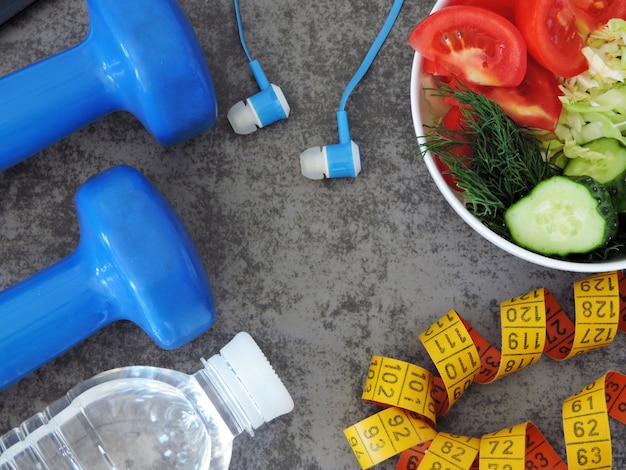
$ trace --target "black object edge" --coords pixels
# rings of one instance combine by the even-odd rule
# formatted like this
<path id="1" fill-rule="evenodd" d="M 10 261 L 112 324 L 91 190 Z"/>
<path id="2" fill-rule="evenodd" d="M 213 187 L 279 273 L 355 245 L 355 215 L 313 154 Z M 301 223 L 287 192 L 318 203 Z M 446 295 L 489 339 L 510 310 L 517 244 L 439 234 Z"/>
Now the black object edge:
<path id="1" fill-rule="evenodd" d="M 37 0 L 0 0 L 0 24 L 4 23 L 15 16 Z"/>

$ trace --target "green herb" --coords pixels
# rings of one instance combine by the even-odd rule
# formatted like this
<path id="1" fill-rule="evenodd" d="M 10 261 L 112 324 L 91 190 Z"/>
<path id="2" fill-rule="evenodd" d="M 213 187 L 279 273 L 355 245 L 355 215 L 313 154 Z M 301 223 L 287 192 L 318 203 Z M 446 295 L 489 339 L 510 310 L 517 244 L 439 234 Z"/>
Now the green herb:
<path id="1" fill-rule="evenodd" d="M 556 174 L 556 170 L 545 160 L 538 142 L 525 128 L 518 125 L 494 102 L 463 84 L 452 86 L 439 82 L 439 88 L 425 90 L 436 96 L 452 97 L 462 108 L 461 130 L 449 129 L 441 122 L 432 127 L 432 132 L 423 139 L 425 143 L 421 150 L 422 156 L 427 150 L 438 156 L 444 164 L 450 168 L 450 172 L 458 181 L 457 185 L 462 191 L 468 209 L 485 223 L 500 234 L 508 236 L 504 223 L 504 213 L 508 207 L 530 192 L 539 182 Z M 468 145 L 471 150 L 471 158 L 469 162 L 455 156 L 455 150 L 461 145 Z"/>
<path id="2" fill-rule="evenodd" d="M 532 130 L 518 125 L 494 102 L 463 84 L 452 87 L 444 83 L 438 83 L 439 88 L 425 89 L 435 96 L 450 97 L 461 105 L 462 121 L 461 130 L 449 129 L 441 122 L 429 127 L 430 133 L 421 139 L 425 143 L 420 150 L 422 156 L 428 151 L 437 156 L 450 168 L 450 172 L 457 180 L 457 186 L 462 190 L 467 209 L 503 238 L 512 240 L 504 222 L 504 213 L 508 207 L 530 192 L 540 182 L 563 171 L 546 161 L 538 140 L 532 134 Z M 586 262 L 602 261 L 626 255 L 626 233 L 621 232 L 606 246 L 583 255 L 570 255 L 565 258 L 571 261 Z M 468 145 L 472 154 L 470 162 L 460 159 L 454 152 L 460 145 Z M 626 221 L 619 221 L 621 226 Z"/>

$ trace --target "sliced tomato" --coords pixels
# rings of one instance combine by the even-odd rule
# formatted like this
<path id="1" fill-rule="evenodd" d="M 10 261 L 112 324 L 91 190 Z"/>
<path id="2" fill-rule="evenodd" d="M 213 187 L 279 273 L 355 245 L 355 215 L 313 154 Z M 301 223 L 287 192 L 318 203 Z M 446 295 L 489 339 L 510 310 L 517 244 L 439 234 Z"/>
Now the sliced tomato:
<path id="1" fill-rule="evenodd" d="M 423 59 L 423 71 L 431 74 L 437 76 L 450 76 L 447 70 L 434 61 L 424 58 Z"/>
<path id="2" fill-rule="evenodd" d="M 527 72 L 521 84 L 517 87 L 488 87 L 469 85 L 471 89 L 485 96 L 489 99 L 499 104 L 503 111 L 513 119 L 518 125 L 551 131 L 555 129 L 562 110 L 562 104 L 559 98 L 561 94 L 556 76 L 529 57 L 527 64 Z M 461 106 L 454 97 L 445 97 L 444 101 L 450 106 Z M 451 78 L 446 84 L 452 88 L 463 86 Z"/>
<path id="3" fill-rule="evenodd" d="M 514 22 L 514 12 L 515 0 L 450 0 L 449 4 L 450 6 L 457 5 L 466 5 L 475 6 L 487 9 L 497 13 L 512 22 Z"/>
<path id="4" fill-rule="evenodd" d="M 526 71 L 527 50 L 523 37 L 514 25 L 499 14 L 479 7 L 458 5 L 446 7 L 428 16 L 413 29 L 407 42 L 427 59 L 434 62 L 437 68 L 470 83 L 487 86 L 516 86 L 520 84 Z"/>
<path id="5" fill-rule="evenodd" d="M 523 36 L 531 56 L 547 69 L 560 77 L 572 77 L 585 71 L 588 67 L 587 61 L 581 51 L 584 46 L 584 41 L 577 29 L 574 7 L 569 0 L 524 0 L 516 2 L 515 11 L 516 24 Z"/>
<path id="6" fill-rule="evenodd" d="M 450 138 L 455 139 L 459 137 L 453 134 L 457 131 L 461 131 L 463 128 L 464 117 L 459 106 L 452 106 L 442 120 L 443 128 L 450 132 Z M 445 181 L 449 187 L 458 191 L 463 191 L 457 186 L 458 181 L 450 172 L 450 168 L 444 163 L 438 155 L 433 155 L 435 163 Z M 453 155 L 469 164 L 472 153 L 470 145 L 466 144 L 461 144 L 452 150 Z"/>
<path id="7" fill-rule="evenodd" d="M 514 88 L 496 87 L 482 87 L 479 91 L 493 101 L 499 104 L 505 113 L 509 115 L 517 124 L 550 131 L 555 129 L 562 110 L 562 104 L 558 97 L 561 93 L 558 85 L 558 81 L 554 74 L 543 67 L 530 57 L 527 64 L 527 71 L 523 81 L 519 86 Z"/>
<path id="8" fill-rule="evenodd" d="M 619 18 L 626 19 L 626 1 L 622 0 L 572 0 L 576 12 L 577 24 L 579 31 L 585 36 L 591 32 L 604 26 L 611 18 Z"/>

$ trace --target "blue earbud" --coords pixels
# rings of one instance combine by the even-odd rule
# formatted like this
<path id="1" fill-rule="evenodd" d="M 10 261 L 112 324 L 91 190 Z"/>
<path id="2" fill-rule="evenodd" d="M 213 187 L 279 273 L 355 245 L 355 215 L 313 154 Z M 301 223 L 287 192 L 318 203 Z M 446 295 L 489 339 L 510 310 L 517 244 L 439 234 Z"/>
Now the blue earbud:
<path id="1" fill-rule="evenodd" d="M 356 143 L 351 140 L 348 125 L 347 113 L 341 109 L 337 114 L 339 137 L 339 143 L 322 147 L 313 147 L 306 150 L 300 155 L 300 162 L 302 175 L 310 179 L 316 179 L 346 177 L 355 177 L 359 174 L 361 167 L 360 151 Z"/>
<path id="2" fill-rule="evenodd" d="M 234 131 L 238 134 L 246 135 L 252 133 L 258 129 L 264 127 L 277 121 L 288 117 L 290 112 L 290 107 L 280 87 L 270 83 L 257 60 L 250 61 L 250 67 L 255 78 L 260 88 L 260 91 L 247 99 L 245 103 L 241 101 L 232 106 L 227 115 L 227 117 Z"/>
<path id="3" fill-rule="evenodd" d="M 344 90 L 337 115 L 339 135 L 339 143 L 322 147 L 313 147 L 306 150 L 300 155 L 301 172 L 306 178 L 318 180 L 325 178 L 356 177 L 361 170 L 361 160 L 358 146 L 351 140 L 348 125 L 347 114 L 345 110 L 346 103 L 350 94 L 363 77 L 371 65 L 389 33 L 400 11 L 404 0 L 394 0 L 391 10 L 381 30 L 361 64 Z"/>
<path id="4" fill-rule="evenodd" d="M 241 101 L 232 106 L 227 115 L 229 121 L 234 131 L 238 134 L 246 135 L 275 122 L 288 117 L 290 112 L 290 107 L 281 89 L 277 86 L 269 82 L 259 62 L 251 58 L 243 33 L 243 27 L 238 0 L 234 0 L 234 5 L 241 44 L 248 59 L 250 68 L 259 86 L 260 91 L 246 100 L 245 103 Z"/>

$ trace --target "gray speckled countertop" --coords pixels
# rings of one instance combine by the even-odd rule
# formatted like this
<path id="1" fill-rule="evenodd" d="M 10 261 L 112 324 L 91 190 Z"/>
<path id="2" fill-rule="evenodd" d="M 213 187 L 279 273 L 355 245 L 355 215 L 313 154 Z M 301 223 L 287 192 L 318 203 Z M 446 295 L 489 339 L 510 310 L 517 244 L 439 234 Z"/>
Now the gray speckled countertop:
<path id="1" fill-rule="evenodd" d="M 243 434 L 235 443 L 232 469 L 358 469 L 342 430 L 380 409 L 359 399 L 371 355 L 390 356 L 431 368 L 417 335 L 453 307 L 489 340 L 499 345 L 499 302 L 544 286 L 571 312 L 573 282 L 584 275 L 541 268 L 512 257 L 483 240 L 454 215 L 415 156 L 416 150 L 409 100 L 410 70 L 413 54 L 405 40 L 414 25 L 428 13 L 435 1 L 407 1 L 379 57 L 347 103 L 351 134 L 361 149 L 364 170 L 356 179 L 310 181 L 301 176 L 298 157 L 305 148 L 337 142 L 336 112 L 342 92 L 387 16 L 392 1 L 375 0 L 325 1 L 241 0 L 248 46 L 271 80 L 283 89 L 292 108 L 292 117 L 245 137 L 234 134 L 225 118 L 230 105 L 258 91 L 240 45 L 231 0 L 180 1 L 196 31 L 212 71 L 220 113 L 213 129 L 172 149 L 159 146 L 133 116 L 119 112 L 103 118 L 0 174 L 0 287 L 6 288 L 70 254 L 80 237 L 73 200 L 76 190 L 87 178 L 117 164 L 131 164 L 151 180 L 181 216 L 196 243 L 211 280 L 218 315 L 212 330 L 174 351 L 159 350 L 138 327 L 126 322 L 112 324 L 14 385 L 0 392 L 0 432 L 8 431 L 83 380 L 110 368 L 135 364 L 171 367 L 192 374 L 199 366 L 200 357 L 212 355 L 237 332 L 247 330 L 263 348 L 295 399 L 295 411 L 261 428 L 253 438 Z M 478 437 L 527 420 L 533 421 L 564 457 L 561 417 L 561 402 L 609 369 L 624 371 L 626 337 L 618 337 L 611 346 L 560 364 L 546 357 L 533 367 L 491 385 L 474 385 L 439 423 L 439 430 Z M 82 41 L 89 27 L 83 0 L 42 0 L 0 28 L 1 76 Z M 626 447 L 621 429 L 615 431 L 614 468 L 626 468 Z M 395 469 L 395 458 L 377 468 Z"/>

